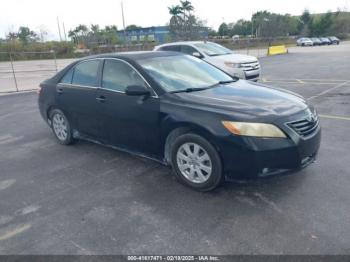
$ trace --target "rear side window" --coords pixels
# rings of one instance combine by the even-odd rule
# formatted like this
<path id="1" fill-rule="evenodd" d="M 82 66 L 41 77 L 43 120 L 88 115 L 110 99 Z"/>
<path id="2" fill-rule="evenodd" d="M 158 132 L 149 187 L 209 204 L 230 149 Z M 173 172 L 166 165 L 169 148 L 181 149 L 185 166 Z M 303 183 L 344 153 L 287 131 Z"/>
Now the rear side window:
<path id="1" fill-rule="evenodd" d="M 92 60 L 90 61 L 86 61 L 79 64 L 75 67 L 73 77 L 72 84 L 88 86 L 96 86 L 97 84 L 97 78 L 99 65 L 100 61 L 98 60 Z"/>
<path id="2" fill-rule="evenodd" d="M 72 80 L 73 72 L 73 68 L 69 69 L 71 70 L 68 70 L 61 80 L 60 83 L 69 84 L 71 84 Z"/>
<path id="3" fill-rule="evenodd" d="M 181 52 L 181 47 L 178 45 L 173 45 L 169 46 L 165 46 L 160 48 L 161 51 L 170 51 Z"/>
<path id="4" fill-rule="evenodd" d="M 134 85 L 139 85 L 146 86 L 145 82 L 135 70 L 127 64 L 125 62 L 117 60 L 107 59 L 104 64 L 102 80 L 102 87 L 108 89 L 116 91 L 124 92 L 127 86 Z"/>

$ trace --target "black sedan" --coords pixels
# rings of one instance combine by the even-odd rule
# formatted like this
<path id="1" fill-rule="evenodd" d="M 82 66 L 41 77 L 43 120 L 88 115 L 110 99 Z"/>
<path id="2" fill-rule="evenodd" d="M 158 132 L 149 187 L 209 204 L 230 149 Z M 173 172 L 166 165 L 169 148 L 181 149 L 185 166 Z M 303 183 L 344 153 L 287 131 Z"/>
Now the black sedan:
<path id="1" fill-rule="evenodd" d="M 309 107 L 301 97 L 283 90 L 266 87 L 260 84 L 233 78 L 220 70 L 194 57 L 172 52 L 135 52 L 120 54 L 110 54 L 88 57 L 73 63 L 40 85 L 39 96 L 39 104 L 41 115 L 52 129 L 59 143 L 67 145 L 72 143 L 77 139 L 85 139 L 156 160 L 171 165 L 177 178 L 183 183 L 196 189 L 204 191 L 214 189 L 227 177 L 251 178 L 272 175 L 303 168 L 313 162 L 319 149 L 321 132 L 317 116 L 313 108 Z"/>
<path id="2" fill-rule="evenodd" d="M 323 38 L 319 38 L 323 46 L 324 45 L 331 45 L 332 43 L 330 39 L 325 37 L 321 37 Z"/>

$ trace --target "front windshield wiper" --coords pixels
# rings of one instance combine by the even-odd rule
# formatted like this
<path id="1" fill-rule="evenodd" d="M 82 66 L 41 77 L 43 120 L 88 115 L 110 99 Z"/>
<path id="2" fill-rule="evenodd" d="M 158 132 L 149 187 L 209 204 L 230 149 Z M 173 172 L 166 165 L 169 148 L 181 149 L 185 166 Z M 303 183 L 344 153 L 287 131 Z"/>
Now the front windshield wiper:
<path id="1" fill-rule="evenodd" d="M 239 78 L 235 77 L 234 76 L 232 80 L 226 80 L 220 81 L 214 84 L 207 87 L 207 88 L 211 88 L 215 87 L 219 85 L 223 85 L 235 82 L 239 80 Z"/>
<path id="2" fill-rule="evenodd" d="M 234 78 L 230 80 L 226 80 L 220 81 L 216 84 L 227 84 L 238 81 L 240 79 L 236 77 L 232 77 Z"/>
<path id="3" fill-rule="evenodd" d="M 187 93 L 191 92 L 200 91 L 212 88 L 222 84 L 226 84 L 230 83 L 235 82 L 239 79 L 238 78 L 234 78 L 231 80 L 220 81 L 214 84 L 207 87 L 197 88 L 189 88 L 178 90 L 168 92 L 171 93 L 178 93 L 187 92 Z"/>
<path id="4" fill-rule="evenodd" d="M 205 87 L 201 88 L 190 88 L 182 89 L 168 92 L 170 93 L 174 93 L 189 92 L 187 93 L 191 92 L 204 90 L 209 88 L 208 87 Z"/>

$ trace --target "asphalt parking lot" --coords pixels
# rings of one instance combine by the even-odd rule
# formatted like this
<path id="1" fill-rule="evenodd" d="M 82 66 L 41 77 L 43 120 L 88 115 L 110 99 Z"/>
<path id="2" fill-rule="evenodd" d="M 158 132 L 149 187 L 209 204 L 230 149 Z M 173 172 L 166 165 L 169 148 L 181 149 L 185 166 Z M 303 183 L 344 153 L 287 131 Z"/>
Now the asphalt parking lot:
<path id="1" fill-rule="evenodd" d="M 276 85 L 303 95 L 318 109 L 323 130 L 322 143 L 317 162 L 302 171 L 291 175 L 250 182 L 230 182 L 211 193 L 198 193 L 177 183 L 169 169 L 154 162 L 87 142 L 80 141 L 73 146 L 61 146 L 55 140 L 51 131 L 39 116 L 36 93 L 14 94 L 0 97 L 0 254 L 318 254 L 350 254 L 350 222 L 350 138 L 350 55 L 348 43 L 338 46 L 303 48 L 295 48 L 287 55 L 261 58 L 263 77 L 261 82 L 270 85 Z"/>

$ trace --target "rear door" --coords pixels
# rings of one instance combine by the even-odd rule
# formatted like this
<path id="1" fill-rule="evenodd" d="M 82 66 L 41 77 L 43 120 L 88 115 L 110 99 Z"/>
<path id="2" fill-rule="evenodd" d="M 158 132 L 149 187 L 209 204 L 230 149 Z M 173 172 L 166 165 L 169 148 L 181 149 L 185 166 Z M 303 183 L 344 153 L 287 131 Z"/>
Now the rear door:
<path id="1" fill-rule="evenodd" d="M 159 99 L 137 70 L 124 60 L 116 59 L 106 59 L 103 68 L 101 85 L 96 94 L 96 98 L 99 102 L 97 106 L 97 111 L 100 128 L 106 142 L 110 144 L 157 157 L 160 150 L 159 123 L 160 115 L 160 108 Z M 142 85 L 151 89 L 152 95 L 147 97 L 143 96 L 130 96 L 125 94 L 125 88 L 130 85 Z"/>
<path id="2" fill-rule="evenodd" d="M 81 133 L 91 136 L 98 136 L 98 129 L 96 117 L 96 92 L 98 85 L 98 80 L 101 68 L 101 59 L 91 59 L 79 63 L 70 70 L 66 74 L 56 88 L 56 99 L 58 108 L 64 111 L 64 112 L 69 119 L 74 129 L 77 129 Z"/>

